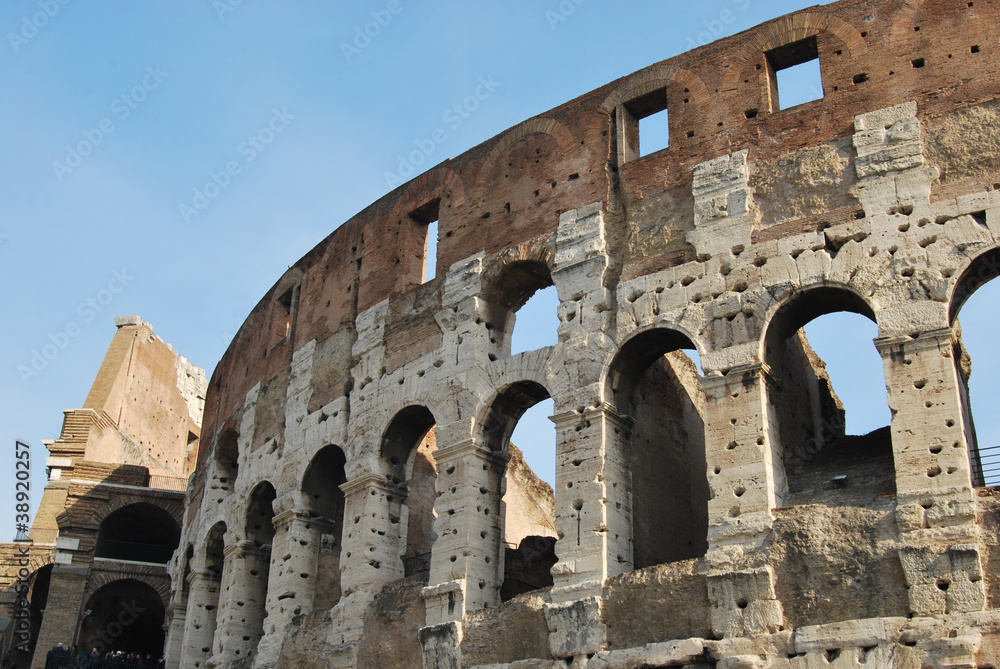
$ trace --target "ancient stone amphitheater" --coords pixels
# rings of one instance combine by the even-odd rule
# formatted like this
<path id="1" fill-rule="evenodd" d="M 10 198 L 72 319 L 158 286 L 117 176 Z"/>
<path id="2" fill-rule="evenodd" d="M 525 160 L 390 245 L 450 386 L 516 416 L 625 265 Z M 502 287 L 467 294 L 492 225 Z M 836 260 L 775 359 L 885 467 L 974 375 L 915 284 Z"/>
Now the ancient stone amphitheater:
<path id="1" fill-rule="evenodd" d="M 173 667 L 713 667 L 722 668 L 1000 667 L 999 497 L 983 484 L 968 397 L 969 364 L 956 319 L 965 299 L 1000 272 L 1000 8 L 998 0 L 843 0 L 804 10 L 648 67 L 514 127 L 394 190 L 341 226 L 284 274 L 250 314 L 209 382 L 197 472 L 192 479 L 167 616 L 167 650 Z M 863 437 L 845 437 L 842 407 L 800 328 L 820 315 L 840 311 L 859 313 L 876 323 L 892 424 Z M 524 411 L 547 397 L 554 401 L 555 491 L 535 478 L 509 440 Z M 557 345 L 511 355 L 515 313 L 535 291 L 554 284 L 559 294 Z M 823 97 L 784 109 L 779 98 L 778 71 L 819 59 Z M 670 146 L 651 152 L 639 126 L 666 108 Z M 426 257 L 428 231 L 437 230 L 437 257 Z M 699 370 L 682 350 L 698 350 Z"/>

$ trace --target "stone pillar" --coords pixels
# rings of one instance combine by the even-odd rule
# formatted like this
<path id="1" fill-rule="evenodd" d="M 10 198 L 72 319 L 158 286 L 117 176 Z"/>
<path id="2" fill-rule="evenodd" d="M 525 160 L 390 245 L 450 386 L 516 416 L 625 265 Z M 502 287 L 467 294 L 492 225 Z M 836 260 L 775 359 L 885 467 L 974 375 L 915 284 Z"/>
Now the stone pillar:
<path id="1" fill-rule="evenodd" d="M 438 468 L 435 532 L 437 538 L 433 546 L 429 582 L 422 592 L 426 605 L 426 621 L 429 626 L 462 620 L 466 612 L 497 605 L 504 572 L 502 542 L 503 509 L 501 503 L 506 457 L 494 452 L 473 438 L 468 438 L 440 448 L 434 453 Z M 439 434 L 447 434 L 449 429 L 439 429 Z"/>
<path id="2" fill-rule="evenodd" d="M 275 515 L 274 522 L 276 533 L 271 553 L 273 557 L 268 584 L 267 603 L 267 618 L 263 637 L 258 647 L 254 667 L 265 667 L 274 666 L 278 659 L 283 641 L 293 618 L 298 615 L 311 613 L 317 580 L 320 576 L 317 572 L 321 527 L 329 527 L 329 521 L 311 518 L 308 512 L 300 508 L 286 508 Z M 276 506 L 290 507 L 289 500 L 281 500 Z"/>
<path id="3" fill-rule="evenodd" d="M 184 635 L 186 624 L 186 599 L 179 597 L 182 601 L 171 602 L 166 611 L 167 625 L 164 654 L 166 665 L 172 669 L 180 669 L 184 645 Z"/>
<path id="4" fill-rule="evenodd" d="M 254 656 L 260 637 L 260 630 L 267 615 L 266 606 L 267 582 L 270 558 L 270 546 L 259 547 L 247 540 L 226 546 L 223 588 L 223 597 L 216 635 L 213 655 L 207 666 L 223 666 L 228 663 Z"/>
<path id="5" fill-rule="evenodd" d="M 962 418 L 961 382 L 954 358 L 954 334 L 950 327 L 908 336 L 883 337 L 875 341 L 882 356 L 892 415 L 891 428 L 897 491 L 896 520 L 906 546 L 898 551 L 907 584 L 910 610 L 913 615 L 922 616 L 984 610 L 986 601 L 975 496 L 971 481 L 971 466 Z"/>
<path id="6" fill-rule="evenodd" d="M 556 477 L 556 527 L 559 538 L 555 547 L 559 561 L 553 568 L 554 585 L 552 601 L 570 601 L 589 596 L 600 596 L 606 578 L 632 570 L 632 528 L 628 448 L 631 420 L 621 416 L 608 404 L 595 407 L 562 411 L 551 418 L 556 426 L 558 450 Z"/>
<path id="7" fill-rule="evenodd" d="M 62 643 L 69 648 L 74 643 L 80 622 L 80 615 L 89 572 L 89 565 L 67 564 L 56 564 L 52 569 L 49 592 L 49 602 L 53 604 L 47 607 L 39 633 L 35 651 L 30 669 L 44 669 L 47 652 L 57 643 Z"/>
<path id="8" fill-rule="evenodd" d="M 935 535 L 947 534 L 961 541 L 971 538 L 975 523 L 975 508 L 969 456 L 962 420 L 961 384 L 953 357 L 954 335 L 949 327 L 912 336 L 883 337 L 875 341 L 883 359 L 889 405 L 892 413 L 891 428 L 897 492 L 897 517 L 901 531 L 908 532 L 936 528 Z"/>
<path id="9" fill-rule="evenodd" d="M 402 513 L 406 491 L 373 474 L 367 474 L 339 486 L 345 495 L 345 508 L 341 560 L 341 587 L 345 594 L 331 612 L 335 633 L 330 642 L 334 645 L 355 643 L 360 637 L 365 609 L 384 584 L 404 576 L 402 556 L 406 546 L 401 546 L 401 533 L 406 528 L 406 519 Z"/>
<path id="10" fill-rule="evenodd" d="M 205 667 L 213 652 L 219 609 L 221 582 L 220 575 L 192 563 L 191 571 L 188 577 L 189 589 L 185 619 L 184 640 L 179 663 L 172 666 L 181 667 Z"/>
<path id="11" fill-rule="evenodd" d="M 769 532 L 773 521 L 772 509 L 780 505 L 786 486 L 776 422 L 770 415 L 766 384 L 769 380 L 763 363 L 753 363 L 732 368 L 724 374 L 715 373 L 704 377 L 702 383 L 706 398 L 705 410 L 706 456 L 711 497 L 709 503 L 709 558 L 712 562 L 738 558 L 745 552 L 759 546 Z"/>

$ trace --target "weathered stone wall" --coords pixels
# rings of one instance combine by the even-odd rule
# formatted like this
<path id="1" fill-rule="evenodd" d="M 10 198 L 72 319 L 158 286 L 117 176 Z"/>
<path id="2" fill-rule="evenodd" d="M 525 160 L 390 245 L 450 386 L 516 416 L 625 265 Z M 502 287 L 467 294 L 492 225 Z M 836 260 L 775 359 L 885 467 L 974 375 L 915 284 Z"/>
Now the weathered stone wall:
<path id="1" fill-rule="evenodd" d="M 956 318 L 967 295 L 1000 272 L 1000 176 L 995 158 L 1000 84 L 1000 5 L 994 0 L 844 0 L 794 13 L 642 70 L 529 120 L 402 186 L 348 221 L 286 272 L 247 318 L 213 376 L 182 544 L 190 548 L 190 583 L 213 582 L 209 536 L 225 534 L 221 585 L 182 594 L 183 559 L 175 559 L 173 611 L 188 612 L 183 653 L 170 666 L 282 666 L 300 637 L 316 649 L 314 666 L 537 667 L 880 667 L 996 665 L 998 617 L 993 609 L 992 497 L 977 496 L 970 471 L 975 460 Z M 551 396 L 556 425 L 552 585 L 503 601 L 506 555 L 529 567 L 503 543 L 522 519 L 503 517 L 511 431 L 526 409 Z M 798 330 L 815 317 L 846 309 L 876 322 L 892 423 L 868 436 L 845 437 L 837 394 Z M 510 355 L 515 313 L 537 289 L 554 284 L 559 295 L 557 345 Z M 315 514 L 302 478 L 327 447 L 341 452 L 342 518 Z M 824 98 L 781 110 L 775 70 L 817 57 Z M 272 546 L 256 546 L 247 521 L 252 493 L 263 485 L 274 488 Z M 643 156 L 640 118 L 667 107 L 670 147 Z M 266 601 L 248 601 L 237 588 L 269 553 Z M 412 558 L 430 541 L 429 565 L 415 603 Z M 322 540 L 340 534 L 338 568 L 321 570 Z M 437 258 L 424 258 L 427 224 L 438 220 Z M 238 625 L 241 615 L 265 622 L 261 641 Z M 700 371 L 679 363 L 681 349 L 699 351 Z M 424 264 L 434 262 L 437 278 L 422 284 Z M 193 624 L 215 608 L 219 625 Z"/>

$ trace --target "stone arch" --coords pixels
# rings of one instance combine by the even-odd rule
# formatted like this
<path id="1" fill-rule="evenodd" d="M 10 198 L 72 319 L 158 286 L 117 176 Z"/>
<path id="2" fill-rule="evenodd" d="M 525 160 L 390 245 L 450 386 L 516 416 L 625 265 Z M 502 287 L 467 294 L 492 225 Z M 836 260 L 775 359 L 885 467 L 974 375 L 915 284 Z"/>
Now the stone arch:
<path id="1" fill-rule="evenodd" d="M 962 339 L 962 328 L 959 322 L 959 314 L 970 297 L 986 284 L 1000 277 L 1000 248 L 995 247 L 986 250 L 972 258 L 955 281 L 948 304 L 948 324 L 953 333 L 952 349 L 960 401 L 961 423 L 968 449 L 972 474 L 973 485 L 981 486 L 986 485 L 995 461 L 996 445 L 987 441 L 981 445 L 975 424 L 972 405 L 973 391 L 971 386 L 972 370 L 976 369 L 976 350 L 970 353 Z M 985 470 L 983 457 L 987 457 Z"/>
<path id="2" fill-rule="evenodd" d="M 950 294 L 948 304 L 948 323 L 953 327 L 962 307 L 972 294 L 988 282 L 1000 276 L 1000 247 L 995 247 L 984 251 L 971 259 L 955 281 Z"/>
<path id="3" fill-rule="evenodd" d="M 830 496 L 838 484 L 830 475 L 849 476 L 852 480 L 852 494 L 895 492 L 895 473 L 890 431 L 887 426 L 863 436 L 846 435 L 845 411 L 832 385 L 824 363 L 812 350 L 801 328 L 818 317 L 837 312 L 857 313 L 877 324 L 877 311 L 851 286 L 823 282 L 792 292 L 770 309 L 764 327 L 761 355 L 764 363 L 768 406 L 768 438 L 774 462 L 781 466 L 776 495 L 787 504 L 811 503 Z"/>
<path id="4" fill-rule="evenodd" d="M 231 492 L 235 489 L 239 471 L 239 434 L 235 429 L 228 427 L 221 432 L 216 441 L 214 452 L 214 458 L 219 471 L 212 482 L 225 492 Z"/>
<path id="5" fill-rule="evenodd" d="M 341 599 L 340 562 L 345 509 L 345 497 L 341 487 L 347 481 L 345 472 L 346 458 L 343 450 L 337 445 L 329 444 L 318 450 L 309 462 L 302 477 L 300 489 L 309 521 L 305 530 L 309 535 L 311 573 L 315 575 L 310 585 L 314 588 L 312 606 L 313 610 L 329 610 Z"/>
<path id="6" fill-rule="evenodd" d="M 97 571 L 92 571 L 85 591 L 84 600 L 89 599 L 100 589 L 110 584 L 127 580 L 136 581 L 156 592 L 164 609 L 169 606 L 170 592 L 170 583 L 168 578 L 149 574 L 131 573 L 127 579 L 123 579 L 120 573 Z"/>
<path id="7" fill-rule="evenodd" d="M 99 527 L 95 557 L 131 561 L 168 564 L 180 541 L 181 529 L 174 516 L 158 505 L 145 501 L 122 506 L 102 519 Z"/>
<path id="8" fill-rule="evenodd" d="M 95 510 L 92 516 L 94 520 L 93 529 L 97 529 L 108 516 L 128 506 L 136 504 L 147 504 L 157 507 L 171 516 L 179 528 L 182 524 L 183 514 L 183 500 L 168 500 L 155 496 L 138 493 L 131 494 L 114 495 Z"/>
<path id="9" fill-rule="evenodd" d="M 605 398 L 629 428 L 611 436 L 615 450 L 625 458 L 631 503 L 632 535 L 632 565 L 637 568 L 699 557 L 707 551 L 709 488 L 707 474 L 704 409 L 705 400 L 697 367 L 682 351 L 696 349 L 692 338 L 681 330 L 665 327 L 652 327 L 635 333 L 618 347 L 606 368 Z M 671 509 L 671 513 L 663 514 L 665 508 Z"/>
<path id="10" fill-rule="evenodd" d="M 96 647 L 102 652 L 114 650 L 134 651 L 159 657 L 163 654 L 165 637 L 163 627 L 169 594 L 169 586 L 153 582 L 151 577 L 141 574 L 131 574 L 128 578 L 102 573 L 93 574 L 85 597 L 84 613 L 80 624 L 78 642 L 82 647 Z"/>
<path id="11" fill-rule="evenodd" d="M 486 180 L 495 164 L 513 145 L 526 136 L 537 133 L 550 136 L 556 141 L 562 153 L 567 153 L 573 150 L 577 142 L 572 133 L 561 123 L 553 119 L 539 118 L 534 118 L 513 127 L 501 136 L 481 162 L 473 190 L 473 196 L 477 201 L 483 197 L 486 189 Z"/>
<path id="12" fill-rule="evenodd" d="M 484 267 L 481 296 L 485 304 L 486 327 L 490 331 L 491 341 L 501 355 L 509 355 L 516 318 L 515 313 L 538 291 L 554 284 L 553 275 L 554 253 L 548 244 L 535 242 L 520 244 L 497 255 Z"/>
<path id="13" fill-rule="evenodd" d="M 435 487 L 437 468 L 433 453 L 437 448 L 436 436 L 434 428 L 437 422 L 433 413 L 424 405 L 408 405 L 397 412 L 389 422 L 382 436 L 379 449 L 379 462 L 386 481 L 400 492 L 391 496 L 389 513 L 391 517 L 398 518 L 400 527 L 405 529 L 405 535 L 400 537 L 400 554 L 405 575 L 429 570 L 433 537 Z"/>
<path id="14" fill-rule="evenodd" d="M 553 582 L 550 570 L 555 563 L 555 536 L 554 500 L 550 489 L 540 498 L 524 497 L 526 489 L 536 488 L 530 469 L 519 474 L 524 461 L 517 449 L 511 449 L 511 437 L 518 422 L 528 409 L 551 396 L 546 382 L 522 378 L 497 387 L 491 398 L 482 404 L 476 424 L 477 440 L 486 446 L 493 455 L 486 478 L 487 485 L 480 488 L 485 525 L 481 530 L 490 541 L 488 552 L 492 553 L 496 574 L 490 581 L 497 587 L 501 602 L 533 589 L 550 587 Z M 538 518 L 528 518 L 524 512 L 529 509 L 536 511 L 550 504 L 552 509 L 551 514 L 544 512 Z M 524 527 L 512 525 L 515 520 Z M 527 476 L 529 486 L 522 481 Z M 517 470 L 511 471 L 510 466 L 516 466 Z M 556 444 L 552 444 L 554 457 Z M 532 501 L 525 506 L 525 499 Z"/>

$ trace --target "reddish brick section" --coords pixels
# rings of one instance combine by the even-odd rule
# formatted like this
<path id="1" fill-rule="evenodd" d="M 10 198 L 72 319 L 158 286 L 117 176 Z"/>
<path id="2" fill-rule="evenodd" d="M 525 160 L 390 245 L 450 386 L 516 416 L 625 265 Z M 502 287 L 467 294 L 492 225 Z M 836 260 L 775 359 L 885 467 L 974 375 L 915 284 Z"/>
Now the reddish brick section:
<path id="1" fill-rule="evenodd" d="M 440 293 L 444 271 L 453 263 L 482 251 L 490 259 L 517 245 L 552 235 L 560 213 L 584 202 L 602 201 L 611 215 L 620 215 L 659 197 L 671 197 L 690 222 L 692 168 L 705 160 L 747 148 L 750 162 L 759 164 L 795 149 L 818 146 L 851 136 L 855 113 L 916 99 L 920 121 L 932 130 L 941 114 L 994 99 L 1000 86 L 1000 4 L 995 0 L 843 0 L 826 6 L 803 10 L 650 66 L 524 122 L 397 188 L 353 217 L 296 263 L 254 308 L 215 371 L 206 409 L 205 430 L 214 437 L 229 422 L 253 385 L 278 382 L 287 372 L 292 347 L 344 335 L 351 330 L 357 313 L 386 298 L 398 320 L 391 318 L 389 340 L 412 337 L 414 357 L 434 346 L 436 334 L 431 309 L 402 310 L 399 300 L 433 302 Z M 774 110 L 767 51 L 814 36 L 822 73 L 823 99 L 787 110 Z M 623 162 L 627 149 L 619 146 L 618 135 L 630 142 L 622 110 L 631 100 L 663 89 L 671 123 L 669 149 Z M 638 251 L 630 247 L 629 230 L 608 230 L 615 275 L 626 279 L 693 260 L 693 248 L 676 234 L 658 246 Z M 424 228 L 409 214 L 439 198 L 438 278 L 421 288 Z M 757 239 L 778 238 L 849 220 L 857 214 L 857 206 L 847 206 L 754 232 Z M 339 342 L 326 387 L 318 388 L 310 404 L 313 409 L 349 392 L 350 341 Z M 935 185 L 935 197 L 993 185 L 989 169 L 977 174 L 947 175 Z M 274 321 L 285 317 L 279 301 L 292 288 L 290 335 L 276 338 Z M 405 363 L 405 347 L 391 345 L 393 366 Z M 264 426 L 255 447 L 278 435 Z M 207 438 L 198 458 L 203 462 L 213 445 Z"/>

